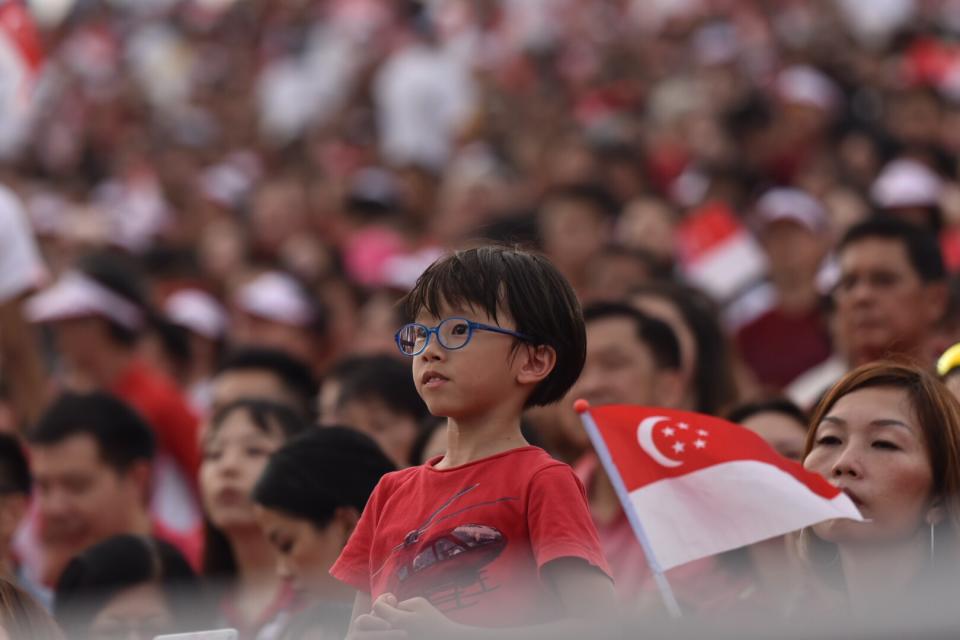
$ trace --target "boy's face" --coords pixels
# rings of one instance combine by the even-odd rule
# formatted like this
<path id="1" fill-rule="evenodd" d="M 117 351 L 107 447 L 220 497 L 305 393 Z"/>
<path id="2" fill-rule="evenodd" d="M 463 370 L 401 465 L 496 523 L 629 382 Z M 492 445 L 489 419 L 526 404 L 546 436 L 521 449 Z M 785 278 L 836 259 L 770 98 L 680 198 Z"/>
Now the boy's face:
<path id="1" fill-rule="evenodd" d="M 458 350 L 448 350 L 440 345 L 435 334 L 431 334 L 429 342 L 423 352 L 413 357 L 412 370 L 417 391 L 433 415 L 462 420 L 481 417 L 495 407 L 508 405 L 512 399 L 517 399 L 520 409 L 530 391 L 518 382 L 517 377 L 521 354 L 511 354 L 517 338 L 495 332 L 476 330 L 467 344 Z M 416 322 L 432 328 L 437 326 L 441 320 L 451 317 L 459 317 L 516 331 L 515 323 L 506 312 L 498 312 L 499 323 L 484 312 L 471 308 L 455 308 L 444 304 L 441 317 L 433 317 L 425 310 L 417 315 Z"/>

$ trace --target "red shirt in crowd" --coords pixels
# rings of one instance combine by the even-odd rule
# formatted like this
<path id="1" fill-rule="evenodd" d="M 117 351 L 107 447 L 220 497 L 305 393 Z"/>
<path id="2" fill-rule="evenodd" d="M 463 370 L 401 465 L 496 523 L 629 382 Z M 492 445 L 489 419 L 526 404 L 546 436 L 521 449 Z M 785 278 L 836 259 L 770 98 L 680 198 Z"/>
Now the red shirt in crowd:
<path id="1" fill-rule="evenodd" d="M 184 396 L 173 381 L 163 374 L 154 370 L 142 361 L 134 360 L 115 382 L 111 391 L 134 407 L 153 429 L 158 441 L 159 448 L 174 458 L 187 477 L 195 480 L 200 464 L 200 454 L 198 444 L 198 421 Z"/>
<path id="2" fill-rule="evenodd" d="M 788 315 L 778 308 L 773 308 L 739 330 L 736 336 L 738 350 L 761 384 L 765 387 L 779 390 L 785 387 L 800 375 L 827 359 L 832 352 L 829 334 L 821 313 L 816 308 L 799 315 Z"/>
<path id="3" fill-rule="evenodd" d="M 552 560 L 565 557 L 581 558 L 610 576 L 589 512 L 583 487 L 569 466 L 557 461 L 541 449 L 527 445 L 451 469 L 435 469 L 440 456 L 420 466 L 385 475 L 371 497 L 354 532 L 330 574 L 375 598 L 391 592 L 401 600 L 422 595 L 455 622 L 475 626 L 522 626 L 552 621 L 564 614 L 556 594 L 541 580 L 540 569 Z"/>

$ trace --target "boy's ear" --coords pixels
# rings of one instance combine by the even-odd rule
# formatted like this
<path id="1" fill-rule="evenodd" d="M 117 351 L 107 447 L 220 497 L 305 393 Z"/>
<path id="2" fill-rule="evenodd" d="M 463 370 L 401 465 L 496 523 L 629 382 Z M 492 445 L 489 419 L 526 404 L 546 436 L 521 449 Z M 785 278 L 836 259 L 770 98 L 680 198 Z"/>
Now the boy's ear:
<path id="1" fill-rule="evenodd" d="M 556 349 L 547 345 L 526 345 L 522 351 L 520 367 L 517 376 L 517 381 L 522 384 L 537 384 L 549 375 L 555 366 L 557 359 Z"/>

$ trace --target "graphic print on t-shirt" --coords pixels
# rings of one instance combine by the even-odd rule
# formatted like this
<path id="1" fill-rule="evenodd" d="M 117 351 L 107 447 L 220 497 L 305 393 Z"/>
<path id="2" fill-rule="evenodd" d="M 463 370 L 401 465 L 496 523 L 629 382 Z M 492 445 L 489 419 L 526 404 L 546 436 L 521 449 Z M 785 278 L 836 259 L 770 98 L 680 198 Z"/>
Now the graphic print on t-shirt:
<path id="1" fill-rule="evenodd" d="M 395 563 L 397 567 L 390 579 L 390 589 L 400 601 L 417 596 L 425 597 L 441 611 L 449 611 L 472 606 L 480 595 L 499 588 L 499 584 L 491 584 L 487 576 L 486 567 L 499 557 L 509 542 L 506 537 L 497 527 L 479 523 L 466 523 L 450 528 L 434 529 L 437 524 L 473 509 L 519 499 L 515 497 L 505 497 L 462 506 L 446 514 L 447 509 L 454 507 L 459 500 L 479 487 L 478 483 L 460 490 L 438 507 L 418 528 L 407 533 L 402 541 L 392 551 L 391 555 L 401 554 Z M 386 563 L 374 575 L 384 570 Z"/>

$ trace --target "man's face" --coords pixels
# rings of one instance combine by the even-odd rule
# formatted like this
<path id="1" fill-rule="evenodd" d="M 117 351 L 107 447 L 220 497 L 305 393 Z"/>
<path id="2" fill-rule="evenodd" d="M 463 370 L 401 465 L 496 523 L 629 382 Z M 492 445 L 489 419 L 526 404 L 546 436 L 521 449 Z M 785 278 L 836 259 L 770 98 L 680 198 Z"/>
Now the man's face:
<path id="1" fill-rule="evenodd" d="M 36 498 L 41 518 L 41 536 L 45 546 L 71 549 L 77 552 L 90 545 L 119 533 L 132 533 L 129 529 L 142 505 L 142 489 L 132 470 L 122 474 L 103 461 L 97 444 L 93 437 L 85 434 L 76 434 L 54 444 L 32 446 L 30 451 Z"/>
<path id="2" fill-rule="evenodd" d="M 269 371 L 257 369 L 238 369 L 226 371 L 216 376 L 213 381 L 211 412 L 215 413 L 230 403 L 243 399 L 254 399 L 271 401 L 288 406 L 299 407 L 299 401 L 284 386 L 281 380 L 275 375 Z"/>
<path id="3" fill-rule="evenodd" d="M 676 406 L 680 401 L 682 393 L 678 372 L 658 369 L 650 349 L 638 338 L 635 320 L 628 317 L 607 317 L 589 321 L 586 327 L 587 344 L 585 365 L 574 389 L 576 397 L 582 397 L 594 405 L 626 403 L 653 406 Z"/>
<path id="4" fill-rule="evenodd" d="M 847 347 L 855 364 L 883 357 L 892 353 L 915 354 L 943 312 L 943 297 L 934 285 L 925 284 L 912 266 L 903 243 L 897 240 L 881 238 L 865 238 L 846 247 L 840 255 L 841 278 L 835 294 L 840 343 Z"/>

